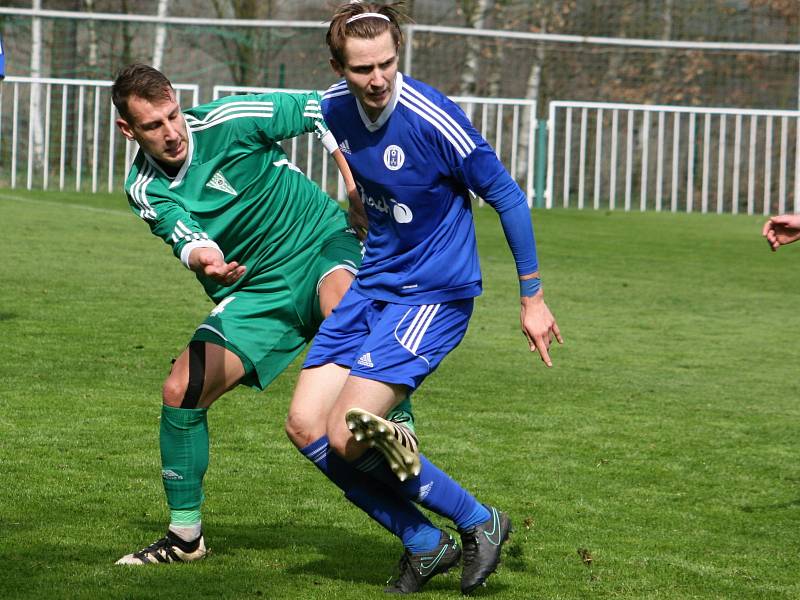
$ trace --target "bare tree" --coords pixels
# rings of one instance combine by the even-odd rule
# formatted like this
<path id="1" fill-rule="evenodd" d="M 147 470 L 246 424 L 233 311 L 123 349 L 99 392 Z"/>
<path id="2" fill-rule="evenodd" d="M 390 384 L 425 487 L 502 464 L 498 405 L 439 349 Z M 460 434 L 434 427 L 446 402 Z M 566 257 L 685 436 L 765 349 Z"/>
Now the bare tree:
<path id="1" fill-rule="evenodd" d="M 575 9 L 576 0 L 539 0 L 527 14 L 525 22 L 518 25 L 530 31 L 549 32 L 553 29 L 557 31 L 563 30 L 568 19 Z M 529 68 L 524 93 L 526 99 L 536 101 L 539 114 L 544 115 L 547 108 L 543 91 L 543 79 L 548 58 L 545 43 L 537 43 L 532 55 L 533 59 Z M 527 134 L 532 126 L 531 120 L 536 119 L 537 115 L 525 110 L 522 117 L 520 131 L 525 133 L 522 138 L 522 146 L 526 151 L 519 153 L 517 171 L 521 173 L 525 172 L 528 152 L 533 152 L 535 148 L 529 148 L 529 140 Z"/>
<path id="2" fill-rule="evenodd" d="M 89 45 L 88 50 L 88 65 L 92 73 L 94 73 L 97 67 L 98 60 L 98 40 L 96 24 L 94 20 L 89 19 L 86 22 L 88 30 Z M 95 12 L 95 0 L 83 0 L 83 9 L 87 12 Z"/>
<path id="3" fill-rule="evenodd" d="M 133 60 L 133 52 L 132 50 L 134 35 L 128 22 L 122 22 L 121 40 L 122 46 L 119 53 L 119 58 L 120 66 L 129 65 Z M 127 0 L 121 0 L 121 11 L 126 14 L 130 12 L 130 8 Z M 116 69 L 112 64 L 112 72 L 116 70 Z"/>
<path id="4" fill-rule="evenodd" d="M 163 24 L 159 24 L 156 29 L 152 62 L 152 66 L 157 69 L 161 68 L 163 60 L 164 49 L 166 38 L 166 26 Z M 165 17 L 167 14 L 169 6 L 169 0 L 159 0 L 157 13 L 159 17 Z"/>
<path id="5" fill-rule="evenodd" d="M 463 96 L 475 95 L 477 91 L 477 81 L 480 61 L 481 39 L 475 36 L 469 36 L 467 40 L 467 50 L 465 63 L 462 73 L 459 94 Z M 477 29 L 484 29 L 487 15 L 494 5 L 494 0 L 459 0 L 467 22 L 465 26 Z"/>
<path id="6" fill-rule="evenodd" d="M 29 152 L 33 152 L 36 163 L 41 164 L 43 160 L 44 138 L 42 119 L 43 112 L 41 106 L 41 91 L 39 83 L 33 83 L 30 90 L 31 97 L 29 117 L 33 140 L 33 148 L 29 148 Z M 41 76 L 43 47 L 42 38 L 42 24 L 40 18 L 34 18 L 32 24 L 31 77 L 36 78 Z M 32 0 L 32 8 L 38 10 L 42 8 L 42 0 Z"/>
<path id="7" fill-rule="evenodd" d="M 661 15 L 662 27 L 660 36 L 662 40 L 668 40 L 672 39 L 673 32 L 674 0 L 664 0 Z M 653 81 L 658 82 L 663 81 L 666 70 L 666 65 L 669 58 L 669 51 L 662 50 L 656 59 L 653 69 Z M 651 102 L 657 102 L 659 99 L 655 89 L 649 98 Z"/>
<path id="8" fill-rule="evenodd" d="M 257 85 L 265 82 L 269 71 L 269 59 L 280 51 L 279 47 L 273 48 L 273 35 L 270 29 L 247 28 L 246 30 L 238 32 L 233 36 L 225 37 L 220 39 L 227 64 L 236 85 Z M 250 19 L 267 19 L 272 18 L 275 0 L 212 0 L 213 7 L 218 17 L 223 18 Z"/>

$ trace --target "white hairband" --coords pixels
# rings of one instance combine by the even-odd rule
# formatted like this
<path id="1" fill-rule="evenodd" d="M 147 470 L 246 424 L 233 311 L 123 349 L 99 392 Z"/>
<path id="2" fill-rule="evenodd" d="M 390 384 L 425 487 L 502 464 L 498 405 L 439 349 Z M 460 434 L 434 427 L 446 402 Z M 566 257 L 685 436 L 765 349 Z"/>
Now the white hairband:
<path id="1" fill-rule="evenodd" d="M 360 19 L 371 17 L 379 18 L 384 20 L 388 22 L 392 21 L 385 15 L 379 13 L 369 12 L 364 12 L 366 13 L 361 13 L 354 16 L 350 18 L 346 21 L 346 24 L 349 24 Z"/>

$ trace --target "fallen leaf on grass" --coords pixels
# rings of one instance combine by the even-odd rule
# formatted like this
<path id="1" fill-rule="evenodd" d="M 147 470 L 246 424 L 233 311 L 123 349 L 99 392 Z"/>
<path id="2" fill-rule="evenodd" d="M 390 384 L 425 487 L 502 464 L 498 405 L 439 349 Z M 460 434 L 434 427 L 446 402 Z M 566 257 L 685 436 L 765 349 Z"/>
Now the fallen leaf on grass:
<path id="1" fill-rule="evenodd" d="M 593 558 L 590 552 L 587 548 L 578 548 L 577 552 L 580 557 L 582 561 L 587 567 L 591 567 L 593 562 Z"/>

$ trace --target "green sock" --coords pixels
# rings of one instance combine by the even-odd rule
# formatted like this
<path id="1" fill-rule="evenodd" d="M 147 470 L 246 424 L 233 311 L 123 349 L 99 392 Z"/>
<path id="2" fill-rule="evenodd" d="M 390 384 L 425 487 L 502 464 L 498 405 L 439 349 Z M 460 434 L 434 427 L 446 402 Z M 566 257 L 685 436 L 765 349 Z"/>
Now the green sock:
<path id="1" fill-rule="evenodd" d="M 200 508 L 204 499 L 202 481 L 209 463 L 209 440 L 207 422 L 207 408 L 189 409 L 176 408 L 163 405 L 162 410 L 160 432 L 160 441 L 162 468 L 162 477 L 173 524 L 190 525 L 189 520 L 200 522 Z"/>
<path id="2" fill-rule="evenodd" d="M 388 412 L 385 419 L 401 423 L 404 425 L 414 433 L 416 433 L 415 424 L 415 419 L 412 411 L 411 398 L 409 393 L 404 399 Z"/>

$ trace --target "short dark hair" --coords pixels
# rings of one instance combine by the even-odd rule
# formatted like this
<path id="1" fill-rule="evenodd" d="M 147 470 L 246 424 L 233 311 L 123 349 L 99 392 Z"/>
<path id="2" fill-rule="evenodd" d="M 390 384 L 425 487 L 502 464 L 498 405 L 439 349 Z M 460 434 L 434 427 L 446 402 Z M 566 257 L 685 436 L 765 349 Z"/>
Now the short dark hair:
<path id="1" fill-rule="evenodd" d="M 121 116 L 126 120 L 130 120 L 130 114 L 128 110 L 128 97 L 133 96 L 152 102 L 160 100 L 169 100 L 174 92 L 171 82 L 158 70 L 148 65 L 138 63 L 134 63 L 120 70 L 111 89 L 112 101 Z"/>
<path id="2" fill-rule="evenodd" d="M 400 26 L 400 21 L 411 21 L 402 11 L 405 4 L 401 1 L 390 4 L 381 4 L 373 2 L 358 3 L 352 2 L 340 5 L 334 12 L 326 37 L 326 42 L 333 58 L 341 65 L 345 65 L 344 48 L 347 36 L 364 39 L 374 39 L 389 30 L 397 47 L 403 42 L 403 35 Z M 349 23 L 348 20 L 362 13 L 376 13 L 384 16 L 390 20 L 376 17 L 358 19 Z"/>

